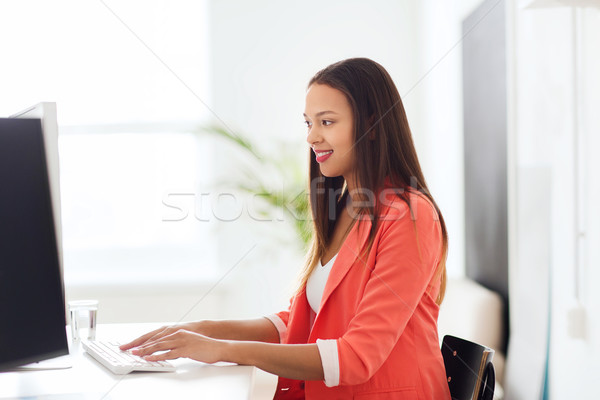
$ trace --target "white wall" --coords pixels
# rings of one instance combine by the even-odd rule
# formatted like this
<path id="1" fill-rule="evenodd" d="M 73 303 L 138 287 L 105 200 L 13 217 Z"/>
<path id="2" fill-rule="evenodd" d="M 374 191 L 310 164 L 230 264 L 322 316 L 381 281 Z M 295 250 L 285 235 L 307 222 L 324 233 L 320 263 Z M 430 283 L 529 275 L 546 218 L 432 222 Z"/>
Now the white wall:
<path id="1" fill-rule="evenodd" d="M 462 21 L 480 4 L 482 0 L 458 0 L 448 1 L 427 0 L 419 2 L 418 19 L 418 58 L 419 81 L 415 82 L 408 97 L 417 102 L 416 126 L 419 127 L 417 143 L 425 176 L 436 201 L 444 214 L 449 236 L 448 272 L 450 276 L 460 277 L 465 275 L 464 205 L 464 177 L 462 75 Z"/>
<path id="2" fill-rule="evenodd" d="M 276 139 L 304 145 L 305 129 L 302 116 L 306 86 L 313 74 L 333 62 L 350 57 L 365 56 L 380 62 L 390 73 L 401 93 L 405 93 L 417 80 L 420 74 L 415 56 L 419 44 L 416 35 L 415 6 L 412 1 L 345 1 L 321 2 L 314 0 L 299 2 L 224 0 L 210 2 L 212 86 L 214 111 L 233 128 L 250 135 L 263 146 L 268 147 Z M 404 103 L 409 110 L 409 121 L 415 107 L 414 101 L 409 99 Z"/>
<path id="3" fill-rule="evenodd" d="M 594 156 L 600 149 L 600 118 L 597 111 L 600 106 L 600 45 L 600 10 L 563 7 L 535 9 L 522 9 L 515 0 L 509 6 L 509 33 L 511 46 L 509 66 L 511 86 L 509 100 L 510 127 L 510 214 L 511 260 L 510 267 L 511 329 L 506 382 L 507 399 L 538 399 L 542 391 L 548 331 L 550 327 L 549 355 L 549 396 L 554 399 L 597 399 L 595 379 L 600 372 L 600 368 L 595 361 L 600 355 L 600 296 L 596 288 L 600 282 L 600 275 L 594 261 L 598 258 L 599 229 L 596 222 L 600 220 L 596 204 L 600 191 L 600 184 L 594 173 L 600 169 Z"/>

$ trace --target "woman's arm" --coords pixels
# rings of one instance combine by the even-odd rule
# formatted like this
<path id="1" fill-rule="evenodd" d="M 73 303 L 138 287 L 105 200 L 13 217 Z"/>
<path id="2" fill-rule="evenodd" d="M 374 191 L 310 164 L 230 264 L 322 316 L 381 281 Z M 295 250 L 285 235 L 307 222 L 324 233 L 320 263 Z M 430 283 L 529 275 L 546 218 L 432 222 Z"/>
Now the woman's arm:
<path id="1" fill-rule="evenodd" d="M 292 379 L 311 380 L 324 380 L 324 374 L 320 355 L 316 344 L 277 344 L 249 341 L 223 340 L 211 338 L 182 329 L 171 334 L 137 348 L 131 352 L 136 355 L 143 356 L 150 361 L 158 361 L 185 357 L 208 363 L 223 361 L 246 365 L 253 365 L 261 369 L 276 375 Z M 163 354 L 152 355 L 153 353 L 163 351 Z"/>
<path id="2" fill-rule="evenodd" d="M 223 348 L 222 361 L 226 361 L 246 365 L 253 365 L 263 370 L 276 375 L 292 379 L 305 380 L 324 380 L 324 373 L 320 355 L 316 344 L 276 344 L 240 341 L 236 342 L 230 341 L 223 344 Z"/>
<path id="3" fill-rule="evenodd" d="M 189 331 L 217 339 L 255 341 L 275 343 L 279 343 L 279 333 L 271 321 L 266 318 L 260 318 L 248 320 L 227 320 L 217 321 L 205 320 L 196 322 L 192 322 L 162 327 L 139 337 L 128 343 L 121 346 L 121 350 L 126 350 L 152 342 L 183 329 Z"/>
<path id="4" fill-rule="evenodd" d="M 232 340 L 257 341 L 261 342 L 276 343 L 280 342 L 279 334 L 276 328 L 270 320 L 264 317 L 262 318 L 247 320 L 223 320 L 212 321 L 208 320 L 199 322 L 199 330 L 195 332 L 217 339 Z"/>

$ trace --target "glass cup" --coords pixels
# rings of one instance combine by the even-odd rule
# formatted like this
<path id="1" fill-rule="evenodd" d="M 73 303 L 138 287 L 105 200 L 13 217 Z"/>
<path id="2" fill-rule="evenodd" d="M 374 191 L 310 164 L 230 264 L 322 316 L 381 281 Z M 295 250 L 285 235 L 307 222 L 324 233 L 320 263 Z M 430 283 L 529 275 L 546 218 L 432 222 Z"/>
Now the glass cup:
<path id="1" fill-rule="evenodd" d="M 98 304 L 98 300 L 77 300 L 75 301 L 69 301 L 68 305 L 71 322 L 71 334 L 73 342 L 77 342 L 83 339 L 94 340 L 96 335 L 96 327 Z"/>

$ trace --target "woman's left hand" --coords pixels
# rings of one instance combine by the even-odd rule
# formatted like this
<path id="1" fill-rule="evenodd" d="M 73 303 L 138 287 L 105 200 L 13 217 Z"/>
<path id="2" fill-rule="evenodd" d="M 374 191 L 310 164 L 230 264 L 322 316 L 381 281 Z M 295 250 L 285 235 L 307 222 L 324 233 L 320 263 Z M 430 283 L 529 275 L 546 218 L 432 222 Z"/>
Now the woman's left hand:
<path id="1" fill-rule="evenodd" d="M 132 354 L 143 357 L 149 361 L 162 361 L 184 357 L 207 363 L 214 363 L 222 360 L 222 352 L 225 342 L 220 340 L 210 338 L 200 334 L 186 330 L 180 328 L 180 330 L 151 342 L 146 343 L 138 347 L 131 350 Z M 166 353 L 157 354 L 153 354 L 162 351 Z"/>

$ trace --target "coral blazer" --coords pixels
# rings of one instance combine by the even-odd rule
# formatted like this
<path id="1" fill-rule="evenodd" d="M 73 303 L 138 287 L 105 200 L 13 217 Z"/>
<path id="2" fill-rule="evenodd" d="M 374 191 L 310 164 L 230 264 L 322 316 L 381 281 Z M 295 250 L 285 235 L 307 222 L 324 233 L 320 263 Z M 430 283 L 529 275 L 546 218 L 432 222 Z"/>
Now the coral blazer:
<path id="1" fill-rule="evenodd" d="M 367 241 L 371 223 L 366 219 L 355 223 L 338 254 L 325 287 L 319 312 L 316 316 L 310 307 L 304 290 L 291 299 L 290 309 L 277 314 L 287 327 L 280 337 L 281 343 L 292 344 L 316 343 L 316 339 L 335 339 L 337 343 L 340 379 L 339 386 L 327 387 L 323 381 L 301 381 L 279 377 L 274 399 L 430 399 L 441 400 L 450 398 L 437 332 L 437 320 L 439 308 L 435 301 L 439 292 L 440 278 L 435 273 L 441 254 L 441 227 L 437 213 L 427 198 L 416 192 L 410 195 L 412 215 L 406 203 L 395 194 L 386 195 L 379 225 L 373 246 L 368 255 L 361 254 Z"/>

